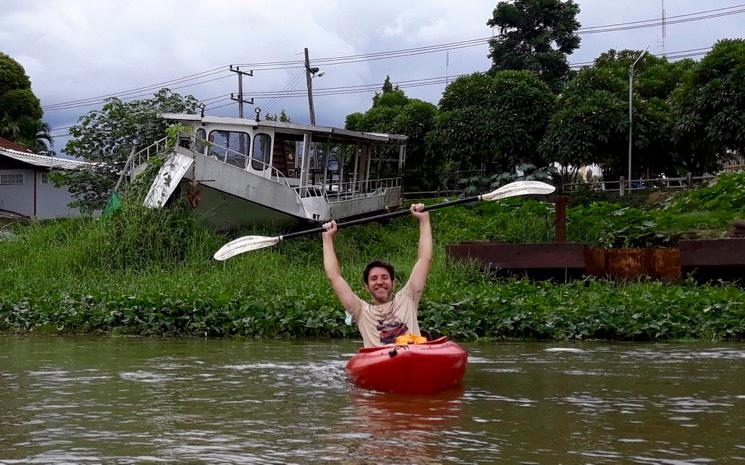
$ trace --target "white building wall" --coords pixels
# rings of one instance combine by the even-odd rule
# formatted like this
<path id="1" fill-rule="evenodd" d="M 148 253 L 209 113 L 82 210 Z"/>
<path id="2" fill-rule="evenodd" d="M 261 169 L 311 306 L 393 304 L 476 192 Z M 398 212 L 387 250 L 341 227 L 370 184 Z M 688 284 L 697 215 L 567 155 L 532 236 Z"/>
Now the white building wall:
<path id="1" fill-rule="evenodd" d="M 36 171 L 36 178 L 33 169 L 2 169 L 0 174 L 23 174 L 23 184 L 17 185 L 0 185 L 0 209 L 16 214 L 39 219 L 45 219 L 80 216 L 79 210 L 67 206 L 74 198 L 66 188 L 56 188 L 51 181 L 43 184 L 44 170 Z M 34 212 L 34 181 L 36 185 L 36 212 Z"/>
<path id="2" fill-rule="evenodd" d="M 33 216 L 33 186 L 34 170 L 30 169 L 8 169 L 6 170 L 0 170 L 0 174 L 23 174 L 23 184 L 17 185 L 10 185 L 0 184 L 0 210 L 2 210 L 29 217 Z"/>
<path id="3" fill-rule="evenodd" d="M 36 217 L 40 219 L 46 219 L 64 217 L 75 217 L 80 216 L 80 211 L 76 208 L 71 208 L 67 205 L 75 199 L 66 188 L 55 188 L 51 180 L 46 183 L 42 183 L 43 179 L 42 172 L 38 172 L 36 181 L 37 183 L 37 213 Z"/>

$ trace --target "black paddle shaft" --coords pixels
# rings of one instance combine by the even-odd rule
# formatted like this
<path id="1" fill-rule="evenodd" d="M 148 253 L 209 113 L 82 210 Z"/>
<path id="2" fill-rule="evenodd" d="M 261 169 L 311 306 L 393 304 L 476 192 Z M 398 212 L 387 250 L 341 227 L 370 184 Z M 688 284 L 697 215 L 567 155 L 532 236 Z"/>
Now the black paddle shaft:
<path id="1" fill-rule="evenodd" d="M 370 217 L 356 219 L 340 223 L 337 223 L 337 228 L 341 228 L 390 219 L 410 214 L 410 210 L 399 210 L 397 211 L 378 215 Z M 481 200 L 481 195 L 474 196 L 440 203 L 424 207 L 424 211 L 429 211 L 446 207 L 469 203 Z M 326 230 L 322 227 L 318 227 L 309 230 L 294 232 L 280 236 L 282 240 L 320 233 Z"/>

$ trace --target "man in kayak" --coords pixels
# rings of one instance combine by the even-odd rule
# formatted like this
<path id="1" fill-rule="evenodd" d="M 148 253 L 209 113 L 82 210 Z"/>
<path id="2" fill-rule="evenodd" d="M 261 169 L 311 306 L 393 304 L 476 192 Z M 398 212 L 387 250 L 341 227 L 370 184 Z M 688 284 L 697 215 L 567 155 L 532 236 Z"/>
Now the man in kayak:
<path id="1" fill-rule="evenodd" d="M 325 232 L 322 232 L 324 269 L 331 284 L 342 305 L 353 317 L 362 335 L 365 347 L 372 347 L 395 343 L 396 337 L 407 334 L 420 335 L 420 331 L 417 318 L 417 309 L 431 265 L 433 246 L 429 214 L 424 209 L 424 205 L 420 203 L 411 205 L 410 212 L 419 222 L 418 258 L 404 287 L 394 294 L 397 283 L 393 266 L 383 261 L 374 261 L 367 265 L 363 273 L 364 286 L 372 298 L 372 303 L 365 302 L 357 296 L 342 276 L 334 248 L 334 238 L 337 231 L 337 226 L 335 220 L 324 224 Z"/>

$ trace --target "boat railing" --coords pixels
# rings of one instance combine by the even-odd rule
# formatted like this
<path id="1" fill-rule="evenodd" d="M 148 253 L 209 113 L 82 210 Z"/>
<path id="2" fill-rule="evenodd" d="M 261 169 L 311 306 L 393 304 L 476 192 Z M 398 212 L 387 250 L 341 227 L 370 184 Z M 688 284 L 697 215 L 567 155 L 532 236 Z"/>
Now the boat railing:
<path id="1" fill-rule="evenodd" d="M 327 189 L 327 196 L 330 202 L 337 202 L 346 200 L 352 198 L 363 196 L 372 196 L 378 194 L 383 194 L 388 189 L 401 186 L 401 177 L 393 177 L 391 178 L 385 178 L 365 180 L 360 180 L 338 184 L 337 183 L 330 185 Z"/>
<path id="2" fill-rule="evenodd" d="M 267 163 L 249 156 L 233 149 L 198 138 L 192 134 L 188 134 L 196 143 L 192 146 L 197 148 L 204 147 L 204 151 L 196 150 L 206 156 L 236 167 L 249 172 L 257 176 L 260 176 L 290 188 L 294 189 L 286 176 L 279 170 Z M 268 171 L 268 176 L 250 171 L 247 169 L 250 163 L 251 170 L 264 172 Z M 216 147 L 225 151 L 223 155 L 211 149 Z"/>
<path id="3" fill-rule="evenodd" d="M 167 144 L 167 137 L 163 137 L 146 147 L 134 153 L 127 162 L 124 169 L 128 174 L 135 171 L 139 167 L 148 161 L 153 156 L 164 150 Z M 129 166 L 129 172 L 126 171 Z"/>
<path id="4" fill-rule="evenodd" d="M 260 160 L 253 159 L 244 154 L 232 149 L 205 140 L 197 137 L 193 134 L 184 132 L 180 132 L 177 139 L 180 146 L 209 157 L 214 158 L 222 162 L 239 168 L 245 170 L 250 162 L 255 171 L 264 171 L 268 170 L 269 175 L 265 176 L 252 172 L 251 173 L 255 175 L 260 176 L 291 188 L 293 187 L 288 180 L 280 171 L 268 164 Z M 164 150 L 167 145 L 167 136 L 142 149 L 132 156 L 131 171 L 147 162 L 150 158 Z M 221 154 L 211 150 L 211 148 L 218 148 L 225 152 Z M 261 168 L 254 168 L 258 165 Z"/>
<path id="5" fill-rule="evenodd" d="M 295 191 L 299 198 L 314 197 L 328 197 L 322 185 L 306 185 L 304 186 L 298 186 L 292 187 Z"/>
<path id="6" fill-rule="evenodd" d="M 582 189 L 587 189 L 592 191 L 613 192 L 618 192 L 620 196 L 633 191 L 640 191 L 656 189 L 664 189 L 664 190 L 689 188 L 714 178 L 714 175 L 693 176 L 689 174 L 685 177 L 642 178 L 638 179 L 627 180 L 622 176 L 617 180 L 599 180 L 593 179 L 586 182 L 566 183 L 562 184 L 562 193 L 572 193 Z"/>

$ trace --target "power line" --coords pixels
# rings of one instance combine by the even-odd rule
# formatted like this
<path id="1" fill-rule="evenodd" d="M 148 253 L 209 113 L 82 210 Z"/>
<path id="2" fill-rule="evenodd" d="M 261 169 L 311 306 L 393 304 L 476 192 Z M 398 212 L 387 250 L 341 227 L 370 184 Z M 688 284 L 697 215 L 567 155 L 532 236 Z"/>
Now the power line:
<path id="1" fill-rule="evenodd" d="M 314 60 L 314 64 L 325 66 L 391 59 L 452 50 L 482 45 L 487 43 L 492 37 L 487 37 L 418 47 L 378 52 L 322 58 Z M 52 104 L 42 107 L 46 111 L 51 111 L 89 106 L 93 106 L 108 98 L 120 96 L 127 96 L 131 98 L 139 98 L 143 94 L 131 95 L 146 90 L 154 90 L 166 85 L 177 84 L 193 81 L 197 81 L 177 88 L 188 87 L 206 83 L 220 78 L 205 80 L 200 79 L 227 71 L 227 65 L 175 79 L 116 93 Z M 677 15 L 669 16 L 664 19 L 665 24 L 674 24 L 716 18 L 745 12 L 745 4 L 737 4 L 732 6 Z M 633 21 L 580 28 L 577 34 L 589 34 L 611 32 L 661 26 L 663 18 L 650 19 Z M 256 68 L 265 71 L 302 68 L 304 64 L 302 60 L 286 60 L 248 63 L 237 65 Z"/>
<path id="2" fill-rule="evenodd" d="M 327 96 L 372 93 L 380 91 L 380 82 L 371 84 L 366 84 L 320 88 L 314 91 L 314 95 Z M 306 97 L 305 90 L 293 90 L 297 80 L 297 75 L 281 91 L 259 91 L 251 94 L 257 100 L 269 100 L 270 104 L 266 111 L 271 108 L 272 101 L 276 101 L 286 98 L 295 98 Z M 411 88 L 445 84 L 449 80 L 464 76 L 462 74 L 453 76 L 443 76 L 397 81 L 393 83 L 400 88 Z M 205 109 L 211 111 L 234 104 L 230 99 L 230 94 L 223 94 L 201 100 L 200 104 L 209 102 Z M 713 47 L 709 46 L 675 51 L 667 53 L 668 58 L 680 58 L 704 55 Z M 570 67 L 577 68 L 593 65 L 594 61 L 570 63 Z M 52 131 L 70 129 L 73 125 L 50 129 Z M 228 103 L 220 104 L 227 101 Z"/>
<path id="3" fill-rule="evenodd" d="M 724 11 L 729 10 L 737 9 L 745 7 L 745 4 L 737 4 L 737 5 L 709 10 L 704 10 L 696 12 L 676 15 L 670 16 L 666 16 L 664 20 L 684 18 Z M 654 18 L 652 19 L 631 21 L 619 23 L 596 26 L 589 26 L 579 29 L 579 31 L 587 32 L 588 31 L 599 28 L 604 28 L 653 22 L 657 22 L 655 26 L 660 24 L 663 18 Z M 729 14 L 735 14 L 742 11 L 738 11 L 736 12 L 732 12 Z"/>
<path id="4" fill-rule="evenodd" d="M 353 63 L 363 61 L 370 61 L 423 54 L 481 45 L 490 41 L 493 37 L 485 37 L 441 44 L 379 52 L 333 57 L 314 59 L 313 63 L 320 66 Z M 689 22 L 738 14 L 745 12 L 745 4 L 739 4 L 728 7 L 665 17 L 665 24 Z M 661 26 L 662 18 L 652 18 L 654 19 L 640 20 L 581 28 L 576 32 L 580 34 L 590 34 Z M 241 64 L 245 66 L 249 66 L 266 70 L 287 69 L 302 67 L 303 60 L 291 60 L 289 61 L 257 62 Z"/>
<path id="5" fill-rule="evenodd" d="M 61 106 L 53 108 L 42 107 L 46 111 L 56 111 L 76 108 L 96 106 L 109 98 L 115 98 L 113 97 L 108 97 L 98 100 L 84 101 L 80 103 L 71 103 L 65 106 Z M 200 81 L 170 88 L 170 90 L 176 90 L 210 82 L 221 80 L 232 77 L 231 75 L 227 75 L 219 77 Z M 144 97 L 148 97 L 152 95 L 152 92 L 146 92 L 144 93 L 136 94 L 125 97 L 115 97 L 123 101 L 128 101 Z"/>
<path id="6" fill-rule="evenodd" d="M 268 102 L 264 109 L 265 114 L 268 114 L 275 104 L 282 100 L 283 94 L 292 91 L 299 83 L 301 78 L 304 74 L 304 71 L 301 71 L 288 83 L 278 96 Z"/>
<path id="7" fill-rule="evenodd" d="M 662 19 L 657 19 L 645 24 L 639 24 L 615 27 L 607 27 L 603 29 L 595 29 L 582 32 L 582 34 L 588 34 L 612 32 L 637 29 L 662 26 L 663 21 Z M 669 17 L 665 19 L 665 25 L 691 22 L 698 21 L 732 15 L 736 14 L 745 13 L 745 8 L 740 8 L 742 9 L 726 12 L 688 18 L 683 18 L 675 20 L 670 20 Z"/>
<path id="8" fill-rule="evenodd" d="M 93 97 L 56 103 L 43 106 L 44 110 L 67 106 L 71 104 L 84 103 L 88 103 L 92 101 L 100 101 L 109 98 L 126 95 L 139 92 L 146 90 L 155 90 L 161 88 L 162 86 L 186 82 L 217 74 L 222 72 L 227 71 L 224 67 L 220 67 L 198 73 L 146 86 L 119 92 Z"/>

